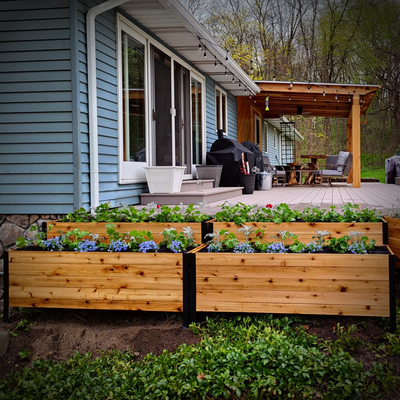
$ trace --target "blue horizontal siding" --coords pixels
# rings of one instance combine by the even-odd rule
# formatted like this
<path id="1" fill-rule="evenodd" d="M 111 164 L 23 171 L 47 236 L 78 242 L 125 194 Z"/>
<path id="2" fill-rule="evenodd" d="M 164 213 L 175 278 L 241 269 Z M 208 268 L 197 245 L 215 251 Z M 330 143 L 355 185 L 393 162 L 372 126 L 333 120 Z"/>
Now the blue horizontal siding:
<path id="1" fill-rule="evenodd" d="M 0 104 L 0 213 L 66 213 L 73 209 L 74 176 L 73 167 L 72 106 L 70 20 L 69 0 L 40 0 L 36 1 L 0 1 L 0 50 L 2 55 L 0 65 L 0 81 L 1 87 Z"/>

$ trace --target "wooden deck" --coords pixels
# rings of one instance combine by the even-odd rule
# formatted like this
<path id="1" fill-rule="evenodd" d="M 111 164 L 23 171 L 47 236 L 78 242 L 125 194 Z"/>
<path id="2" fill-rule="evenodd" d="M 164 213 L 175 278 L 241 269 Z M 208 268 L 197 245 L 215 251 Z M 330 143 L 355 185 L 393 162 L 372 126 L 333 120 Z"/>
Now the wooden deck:
<path id="1" fill-rule="evenodd" d="M 332 205 L 336 206 L 338 211 L 340 211 L 340 206 L 347 203 L 355 203 L 359 205 L 361 209 L 368 208 L 374 208 L 386 215 L 391 211 L 393 205 L 400 205 L 400 185 L 377 183 L 370 183 L 362 182 L 360 188 L 354 188 L 350 185 L 345 183 L 338 183 L 331 187 L 327 185 L 319 186 L 273 186 L 272 191 L 255 191 L 250 195 L 243 195 L 231 198 L 227 200 L 230 204 L 240 202 L 251 205 L 254 204 L 261 206 L 268 204 L 277 205 L 284 202 L 294 209 L 303 210 L 304 208 L 313 204 L 318 204 L 323 208 L 327 208 Z M 206 204 L 207 212 L 214 212 L 218 210 L 223 201 Z"/>

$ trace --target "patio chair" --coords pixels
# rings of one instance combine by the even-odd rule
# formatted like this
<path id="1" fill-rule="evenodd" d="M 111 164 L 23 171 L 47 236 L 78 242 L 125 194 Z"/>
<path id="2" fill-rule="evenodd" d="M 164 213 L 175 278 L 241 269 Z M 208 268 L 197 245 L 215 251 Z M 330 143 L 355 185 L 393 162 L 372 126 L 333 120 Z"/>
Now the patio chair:
<path id="1" fill-rule="evenodd" d="M 347 177 L 349 173 L 352 166 L 352 154 L 348 152 L 341 151 L 338 155 L 331 155 L 327 157 L 326 165 L 326 169 L 320 170 L 315 172 L 314 174 L 321 177 L 321 184 L 323 184 L 323 179 L 326 178 L 330 186 L 332 186 L 332 178 L 343 178 Z"/>
<path id="2" fill-rule="evenodd" d="M 264 171 L 271 172 L 276 181 L 276 184 L 280 182 L 283 187 L 287 182 L 287 176 L 286 172 L 283 167 L 279 166 L 272 166 L 271 164 L 268 156 L 263 156 Z"/>

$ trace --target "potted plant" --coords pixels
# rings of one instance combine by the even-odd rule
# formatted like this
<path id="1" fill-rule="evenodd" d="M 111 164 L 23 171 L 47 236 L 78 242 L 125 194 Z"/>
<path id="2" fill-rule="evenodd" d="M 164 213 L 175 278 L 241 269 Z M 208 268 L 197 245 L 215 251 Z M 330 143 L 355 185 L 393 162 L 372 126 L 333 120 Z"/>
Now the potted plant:
<path id="1" fill-rule="evenodd" d="M 360 232 L 356 232 L 337 238 L 326 239 L 331 235 L 326 231 L 315 232 L 314 239 L 308 243 L 300 242 L 297 236 L 292 233 L 280 231 L 277 235 L 278 241 L 263 241 L 263 231 L 255 230 L 250 226 L 243 226 L 240 233 L 246 240 L 239 240 L 234 232 L 221 229 L 209 234 L 210 243 L 199 251 L 195 251 L 192 269 L 196 271 L 196 287 L 192 291 L 192 304 L 196 304 L 196 312 L 241 312 L 373 316 L 390 317 L 392 331 L 396 330 L 395 279 L 394 255 L 388 246 L 377 246 Z"/>
<path id="2" fill-rule="evenodd" d="M 8 307 L 75 308 L 129 310 L 183 312 L 186 307 L 183 295 L 183 283 L 184 277 L 182 253 L 198 246 L 189 225 L 180 232 L 172 228 L 164 230 L 161 242 L 156 243 L 150 231 L 134 231 L 124 234 L 117 232 L 113 224 L 109 224 L 106 229 L 109 239 L 107 243 L 98 235 L 76 229 L 47 239 L 44 233 L 37 234 L 35 241 L 23 238 L 18 239 L 18 249 L 9 251 L 6 256 L 5 275 L 4 318 L 8 320 Z"/>
<path id="3" fill-rule="evenodd" d="M 264 207 L 258 207 L 254 205 L 246 205 L 242 203 L 231 204 L 227 202 L 221 205 L 221 210 L 215 214 L 215 218 L 209 221 L 209 232 L 216 230 L 237 228 L 244 224 L 250 225 L 256 229 L 264 229 L 266 239 L 270 239 L 278 229 L 282 231 L 289 231 L 298 236 L 299 240 L 305 242 L 311 241 L 316 230 L 322 231 L 326 230 L 330 232 L 331 237 L 339 237 L 347 234 L 352 231 L 359 231 L 370 238 L 375 240 L 377 245 L 388 244 L 387 233 L 387 223 L 375 209 L 360 210 L 359 205 L 349 203 L 343 206 L 340 214 L 334 205 L 325 210 L 316 204 L 306 208 L 301 212 L 290 208 L 287 204 L 283 203 L 275 206 L 268 204 Z"/>
<path id="4" fill-rule="evenodd" d="M 150 203 L 145 207 L 140 208 L 133 206 L 122 206 L 112 209 L 108 203 L 101 204 L 92 212 L 86 210 L 81 208 L 63 217 L 61 221 L 53 221 L 47 224 L 46 228 L 48 232 L 46 237 L 50 238 L 77 228 L 104 237 L 106 241 L 108 240 L 106 224 L 113 223 L 116 225 L 115 229 L 117 232 L 124 233 L 134 230 L 139 231 L 151 231 L 156 242 L 159 242 L 162 238 L 161 234 L 165 228 L 174 228 L 180 231 L 187 226 L 191 226 L 196 243 L 201 243 L 208 228 L 206 221 L 210 220 L 211 216 L 204 212 L 205 201 L 195 204 L 185 205 L 181 204 L 176 206 L 158 205 L 154 203 Z M 51 230 L 47 229 L 51 226 Z"/>
<path id="5" fill-rule="evenodd" d="M 149 167 L 144 167 L 147 181 L 150 193 L 158 194 L 169 193 L 180 193 L 183 177 L 183 175 L 186 168 L 185 166 L 147 166 Z"/>
<path id="6" fill-rule="evenodd" d="M 250 172 L 248 161 L 245 161 L 245 157 L 243 152 L 242 154 L 242 165 L 239 166 L 239 186 L 243 187 L 242 193 L 245 194 L 251 194 L 254 192 L 255 186 L 255 182 L 256 174 L 255 170 L 253 173 L 254 167 Z"/>

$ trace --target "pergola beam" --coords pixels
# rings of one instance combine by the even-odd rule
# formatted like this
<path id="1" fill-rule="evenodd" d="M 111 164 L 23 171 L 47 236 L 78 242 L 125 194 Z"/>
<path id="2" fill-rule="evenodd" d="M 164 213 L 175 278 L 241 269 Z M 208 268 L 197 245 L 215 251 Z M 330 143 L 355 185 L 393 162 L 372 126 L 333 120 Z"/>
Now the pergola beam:
<path id="1" fill-rule="evenodd" d="M 347 150 L 353 154 L 353 162 L 352 169 L 348 178 L 348 183 L 353 183 L 353 187 L 357 188 L 361 186 L 361 168 L 360 155 L 361 115 L 366 121 L 366 114 L 381 86 L 375 85 L 338 84 L 295 82 L 260 81 L 256 82 L 262 91 L 250 100 L 259 111 L 264 119 L 293 115 L 301 115 L 305 117 L 314 117 L 312 116 L 342 118 L 347 119 Z M 269 110 L 265 110 L 265 98 L 269 96 Z"/>

